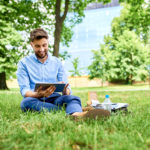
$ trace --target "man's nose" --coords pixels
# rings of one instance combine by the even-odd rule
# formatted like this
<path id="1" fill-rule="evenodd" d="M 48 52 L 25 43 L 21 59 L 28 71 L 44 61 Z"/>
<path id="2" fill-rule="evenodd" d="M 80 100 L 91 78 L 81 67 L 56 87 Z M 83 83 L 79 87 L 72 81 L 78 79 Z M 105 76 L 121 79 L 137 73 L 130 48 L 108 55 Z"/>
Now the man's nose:
<path id="1" fill-rule="evenodd" d="M 44 51 L 44 48 L 42 47 L 41 46 L 40 51 Z"/>

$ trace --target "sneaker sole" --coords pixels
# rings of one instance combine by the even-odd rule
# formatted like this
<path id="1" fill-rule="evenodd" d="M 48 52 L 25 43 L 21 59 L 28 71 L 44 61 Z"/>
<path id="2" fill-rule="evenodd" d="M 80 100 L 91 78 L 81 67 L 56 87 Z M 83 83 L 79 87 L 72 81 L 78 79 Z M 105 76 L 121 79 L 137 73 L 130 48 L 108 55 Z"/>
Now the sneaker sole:
<path id="1" fill-rule="evenodd" d="M 100 119 L 105 118 L 110 116 L 110 112 L 106 110 L 102 109 L 94 109 L 92 110 L 91 110 L 84 115 L 83 118 L 84 119 Z"/>

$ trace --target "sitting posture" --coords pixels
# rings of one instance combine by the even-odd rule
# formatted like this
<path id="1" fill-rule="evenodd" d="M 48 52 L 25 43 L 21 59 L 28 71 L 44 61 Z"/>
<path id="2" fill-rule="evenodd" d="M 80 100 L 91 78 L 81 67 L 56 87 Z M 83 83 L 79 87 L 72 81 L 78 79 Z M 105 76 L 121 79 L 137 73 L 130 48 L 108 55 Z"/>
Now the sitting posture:
<path id="1" fill-rule="evenodd" d="M 96 110 L 84 111 L 83 113 L 80 98 L 76 96 L 71 95 L 71 89 L 68 83 L 66 74 L 64 70 L 64 68 L 61 62 L 57 57 L 51 56 L 48 52 L 48 35 L 46 31 L 40 28 L 34 30 L 30 33 L 30 37 L 31 45 L 34 51 L 34 53 L 21 59 L 18 64 L 17 75 L 18 83 L 20 87 L 20 91 L 23 97 L 24 97 L 21 103 L 21 109 L 24 111 L 42 111 L 45 109 L 49 111 L 54 111 L 61 110 L 62 106 L 66 105 L 65 106 L 66 110 L 66 114 L 78 117 L 86 117 L 90 118 L 93 117 L 93 118 L 105 116 L 109 116 L 109 112 L 107 110 L 105 115 L 102 114 L 100 110 Z M 53 86 L 51 86 L 45 90 L 43 90 L 40 88 L 36 91 L 34 91 L 35 85 L 35 84 L 40 82 L 42 83 L 46 82 L 51 83 L 56 83 L 60 82 L 62 83 L 66 83 L 66 85 L 63 92 L 62 91 L 62 95 L 58 93 L 54 92 L 56 88 Z"/>

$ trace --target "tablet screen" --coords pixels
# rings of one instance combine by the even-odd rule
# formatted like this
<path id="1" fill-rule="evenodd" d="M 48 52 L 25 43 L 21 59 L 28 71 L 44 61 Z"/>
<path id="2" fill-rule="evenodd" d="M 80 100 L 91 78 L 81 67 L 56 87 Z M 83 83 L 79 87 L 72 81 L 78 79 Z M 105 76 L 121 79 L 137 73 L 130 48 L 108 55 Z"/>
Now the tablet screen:
<path id="1" fill-rule="evenodd" d="M 36 83 L 34 91 L 38 91 L 36 90 L 41 86 L 42 86 L 42 90 L 44 90 L 50 87 L 51 86 L 55 86 L 56 88 L 57 89 L 53 92 L 63 92 L 64 88 L 66 84 L 62 83 Z"/>

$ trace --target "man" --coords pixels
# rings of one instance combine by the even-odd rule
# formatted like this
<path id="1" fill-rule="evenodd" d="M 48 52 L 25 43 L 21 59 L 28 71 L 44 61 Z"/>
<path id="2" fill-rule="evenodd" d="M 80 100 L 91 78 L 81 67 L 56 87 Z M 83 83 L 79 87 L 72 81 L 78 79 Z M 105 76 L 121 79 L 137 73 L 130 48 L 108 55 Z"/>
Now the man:
<path id="1" fill-rule="evenodd" d="M 64 70 L 64 68 L 61 62 L 57 57 L 51 56 L 48 52 L 48 35 L 46 31 L 40 28 L 34 30 L 30 33 L 30 37 L 31 45 L 34 51 L 34 54 L 32 54 L 23 58 L 18 64 L 17 76 L 19 87 L 20 85 L 20 91 L 22 95 L 24 98 L 21 103 L 21 109 L 24 111 L 32 110 L 35 111 L 42 111 L 45 109 L 49 111 L 56 111 L 61 109 L 64 104 L 66 105 L 66 113 L 69 115 L 80 117 L 91 117 L 102 116 L 99 111 L 93 112 L 82 112 L 81 102 L 79 97 L 71 95 L 71 90 L 68 83 L 66 74 Z M 56 82 L 66 83 L 66 85 L 63 92 L 62 91 L 62 95 L 58 93 L 54 92 L 56 88 L 54 86 L 50 86 L 48 89 L 44 90 L 43 91 L 40 87 L 35 93 L 34 89 L 35 87 L 36 86 L 34 85 L 39 82 L 58 83 Z M 106 112 L 106 116 L 109 116 L 108 112 Z"/>

